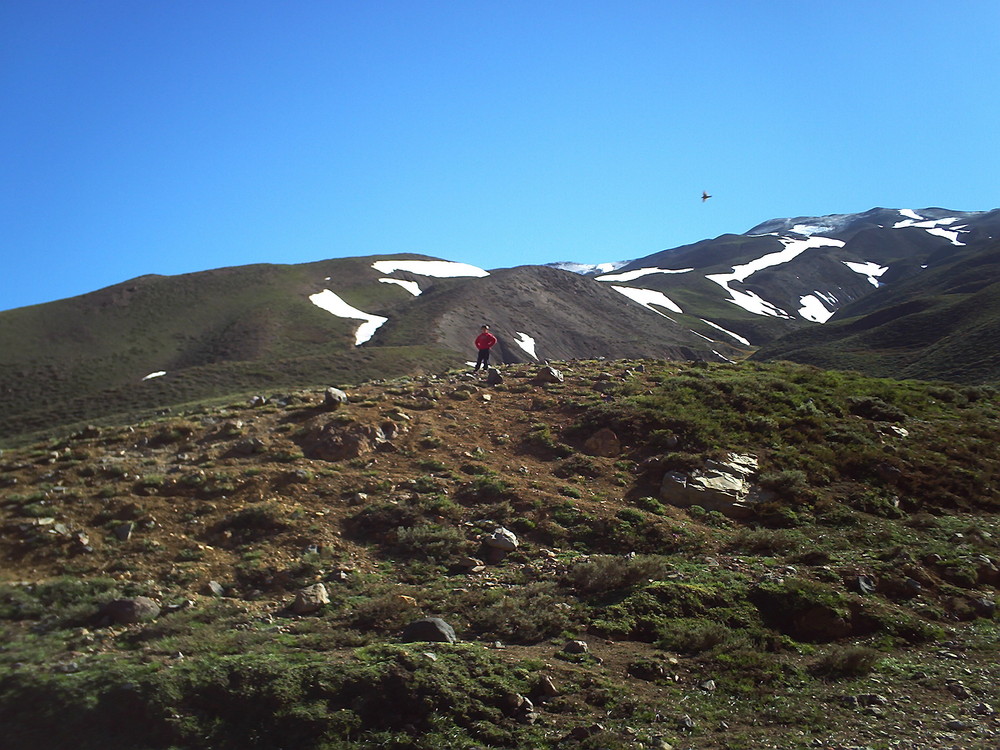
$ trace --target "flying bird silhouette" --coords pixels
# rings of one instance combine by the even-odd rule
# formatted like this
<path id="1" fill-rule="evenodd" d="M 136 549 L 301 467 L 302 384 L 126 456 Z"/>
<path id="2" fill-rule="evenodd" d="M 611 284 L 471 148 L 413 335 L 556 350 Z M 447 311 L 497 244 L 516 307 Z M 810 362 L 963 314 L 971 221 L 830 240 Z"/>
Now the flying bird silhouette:
<path id="1" fill-rule="evenodd" d="M 705 191 L 703 191 L 701 200 L 704 202 L 711 198 L 712 196 Z"/>

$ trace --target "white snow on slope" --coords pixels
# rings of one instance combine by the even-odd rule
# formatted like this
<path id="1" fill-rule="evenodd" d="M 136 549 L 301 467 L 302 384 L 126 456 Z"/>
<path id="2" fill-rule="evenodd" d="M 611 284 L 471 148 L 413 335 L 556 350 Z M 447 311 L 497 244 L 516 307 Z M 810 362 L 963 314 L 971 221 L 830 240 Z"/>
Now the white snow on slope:
<path id="1" fill-rule="evenodd" d="M 950 241 L 952 245 L 959 246 L 965 246 L 965 243 L 959 242 L 957 238 L 962 229 L 961 227 L 956 227 L 951 230 L 947 230 L 935 227 L 926 230 L 928 233 L 936 236 L 940 236 Z"/>
<path id="2" fill-rule="evenodd" d="M 572 262 L 558 262 L 546 264 L 550 267 L 582 275 L 590 275 L 608 273 L 626 265 L 632 261 L 618 261 L 595 264 L 587 264 Z"/>
<path id="3" fill-rule="evenodd" d="M 828 310 L 823 303 L 820 298 L 815 295 L 805 295 L 800 298 L 800 308 L 798 312 L 800 316 L 808 320 L 819 323 L 824 323 L 833 315 L 833 311 Z"/>
<path id="4" fill-rule="evenodd" d="M 731 295 L 730 301 L 752 313 L 777 317 L 791 318 L 786 312 L 752 292 L 732 290 L 729 285 L 733 281 L 742 282 L 755 272 L 771 267 L 789 262 L 802 253 L 810 249 L 820 247 L 842 247 L 845 243 L 837 239 L 822 237 L 810 237 L 804 240 L 784 237 L 779 237 L 780 241 L 785 245 L 784 249 L 764 256 L 741 266 L 734 267 L 731 273 L 706 275 L 707 279 L 719 285 Z"/>
<path id="5" fill-rule="evenodd" d="M 161 377 L 167 374 L 165 371 L 157 371 L 148 374 L 142 378 L 142 381 L 145 381 L 156 378 Z"/>
<path id="6" fill-rule="evenodd" d="M 826 232 L 831 232 L 836 230 L 836 226 L 828 225 L 798 224 L 788 230 L 793 233 L 809 236 Z"/>
<path id="7" fill-rule="evenodd" d="M 911 227 L 924 229 L 930 234 L 948 239 L 953 245 L 964 246 L 965 244 L 958 241 L 957 237 L 963 230 L 968 231 L 965 227 L 953 227 L 948 230 L 941 228 L 945 226 L 949 226 L 960 220 L 956 217 L 947 217 L 939 219 L 926 219 L 912 210 L 904 209 L 899 212 L 905 219 L 894 223 L 893 228 Z"/>
<path id="8" fill-rule="evenodd" d="M 862 263 L 843 261 L 844 265 L 855 272 L 868 277 L 868 281 L 875 287 L 881 286 L 877 278 L 888 270 L 888 267 L 883 267 L 874 262 Z"/>
<path id="9" fill-rule="evenodd" d="M 413 281 L 402 280 L 389 278 L 381 278 L 377 280 L 382 283 L 394 284 L 400 286 L 414 296 L 419 296 L 422 291 L 417 283 Z"/>
<path id="10" fill-rule="evenodd" d="M 752 344 L 745 338 L 736 333 L 732 332 L 713 322 L 705 319 L 701 319 L 703 323 L 715 328 L 731 337 L 737 341 L 747 346 Z"/>
<path id="11" fill-rule="evenodd" d="M 311 302 L 322 309 L 338 317 L 350 319 L 359 319 L 364 321 L 355 333 L 356 346 L 359 346 L 369 340 L 380 326 L 387 322 L 388 318 L 365 313 L 344 302 L 340 297 L 330 290 L 326 289 L 321 292 L 308 296 Z"/>
<path id="12" fill-rule="evenodd" d="M 665 317 L 669 317 L 660 311 L 653 308 L 652 305 L 660 306 L 678 313 L 683 313 L 682 309 L 660 291 L 620 286 L 612 286 L 612 288 L 632 300 L 656 313 Z"/>
<path id="13" fill-rule="evenodd" d="M 536 344 L 535 339 L 523 332 L 515 332 L 515 343 L 534 359 L 538 359 L 536 352 Z"/>
<path id="14" fill-rule="evenodd" d="M 442 278 L 465 277 L 481 277 L 488 276 L 489 272 L 469 264 L 449 261 L 395 260 L 374 261 L 372 267 L 382 273 L 389 274 L 397 270 L 406 271 L 420 275 Z"/>
<path id="15" fill-rule="evenodd" d="M 607 274 L 596 278 L 597 281 L 607 282 L 614 281 L 621 282 L 630 281 L 647 275 L 659 273 L 670 274 L 675 274 L 686 273 L 694 270 L 693 268 L 681 269 L 643 268 L 617 274 Z"/>

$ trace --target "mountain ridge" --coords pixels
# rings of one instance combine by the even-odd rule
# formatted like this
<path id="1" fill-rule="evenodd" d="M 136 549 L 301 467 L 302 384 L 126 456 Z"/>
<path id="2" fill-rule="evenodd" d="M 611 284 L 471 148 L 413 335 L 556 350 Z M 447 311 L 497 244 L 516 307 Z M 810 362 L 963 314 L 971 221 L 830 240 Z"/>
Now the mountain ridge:
<path id="1" fill-rule="evenodd" d="M 648 357 L 722 362 L 747 356 L 809 358 L 802 346 L 825 338 L 816 331 L 846 318 L 897 306 L 892 288 L 920 298 L 924 284 L 953 295 L 972 294 L 989 263 L 977 259 L 1000 234 L 1000 210 L 973 212 L 874 208 L 864 213 L 768 220 L 744 234 L 728 234 L 628 261 L 601 265 L 600 273 L 573 273 L 555 264 L 486 270 L 421 254 L 393 254 L 334 259 L 294 265 L 254 264 L 173 276 L 146 275 L 77 297 L 0 312 L 0 437 L 60 421 L 61 403 L 74 403 L 65 420 L 86 420 L 127 403 L 130 410 L 266 387 L 356 382 L 358 378 L 406 374 L 403 366 L 429 369 L 471 360 L 471 339 L 482 323 L 491 324 L 498 338 L 496 364 L 601 357 Z M 1000 379 L 1000 371 L 978 356 L 965 367 L 966 347 L 951 347 L 955 362 L 932 356 L 913 357 L 906 370 L 912 377 L 991 381 Z M 862 341 L 860 355 L 827 355 L 815 361 L 846 362 L 865 372 L 870 353 Z M 995 323 L 979 315 L 977 341 L 990 339 Z M 932 349 L 937 339 L 928 335 L 920 346 Z M 957 305 L 950 315 L 975 307 Z"/>

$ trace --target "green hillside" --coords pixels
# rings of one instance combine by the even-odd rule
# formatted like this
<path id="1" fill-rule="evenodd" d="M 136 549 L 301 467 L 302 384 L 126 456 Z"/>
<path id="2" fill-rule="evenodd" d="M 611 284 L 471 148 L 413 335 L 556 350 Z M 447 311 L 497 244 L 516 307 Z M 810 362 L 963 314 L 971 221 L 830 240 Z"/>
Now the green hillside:
<path id="1" fill-rule="evenodd" d="M 865 377 L 791 364 L 710 365 L 633 360 L 556 362 L 562 381 L 535 365 L 510 365 L 497 386 L 454 369 L 350 387 L 347 403 L 328 411 L 319 390 L 291 392 L 266 402 L 193 405 L 159 417 L 54 435 L 0 454 L 0 722 L 10 747 L 253 750 L 544 748 L 554 750 L 876 748 L 994 747 L 1000 730 L 1000 630 L 996 617 L 1000 564 L 1000 400 L 996 389 Z M 676 488 L 750 462 L 747 493 L 690 502 Z M 445 621 L 456 637 L 404 636 L 410 623 L 431 616 Z"/>

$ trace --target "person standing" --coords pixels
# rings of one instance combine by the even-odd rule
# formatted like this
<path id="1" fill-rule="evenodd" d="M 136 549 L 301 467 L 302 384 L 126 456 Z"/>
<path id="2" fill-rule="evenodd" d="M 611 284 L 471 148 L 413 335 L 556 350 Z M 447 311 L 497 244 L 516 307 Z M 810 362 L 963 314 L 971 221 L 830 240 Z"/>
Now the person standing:
<path id="1" fill-rule="evenodd" d="M 478 351 L 477 360 L 474 370 L 474 373 L 482 367 L 484 371 L 488 368 L 490 353 L 493 346 L 497 343 L 497 339 L 490 331 L 488 325 L 483 325 L 480 333 L 475 340 L 475 344 Z"/>

